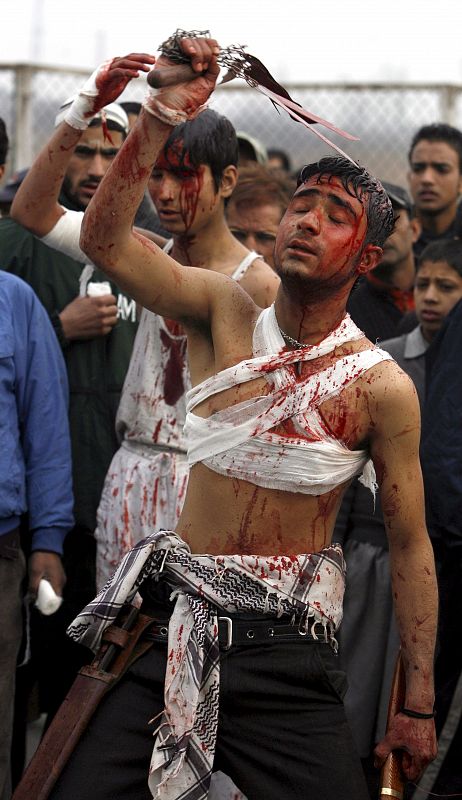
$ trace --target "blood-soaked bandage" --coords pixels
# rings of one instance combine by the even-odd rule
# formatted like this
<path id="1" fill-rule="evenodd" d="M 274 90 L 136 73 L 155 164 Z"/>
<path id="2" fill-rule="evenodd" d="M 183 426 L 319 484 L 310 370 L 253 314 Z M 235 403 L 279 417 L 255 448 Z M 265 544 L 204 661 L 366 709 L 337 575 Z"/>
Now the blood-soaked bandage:
<path id="1" fill-rule="evenodd" d="M 92 120 L 100 111 L 100 107 L 97 102 L 99 91 L 97 84 L 97 77 L 107 70 L 111 62 L 107 61 L 98 67 L 86 81 L 78 93 L 72 100 L 67 108 L 65 107 L 62 119 L 72 127 L 78 130 L 85 130 L 89 125 Z"/>
<path id="2" fill-rule="evenodd" d="M 99 116 L 105 121 L 112 121 L 128 134 L 128 119 L 123 108 L 116 103 L 107 101 L 111 98 L 105 97 L 105 88 L 106 78 L 113 61 L 106 61 L 96 69 L 83 85 L 78 94 L 68 99 L 60 108 L 55 120 L 55 127 L 63 121 L 75 129 L 83 131 L 87 128 L 95 117 Z"/>
<path id="3" fill-rule="evenodd" d="M 162 91 L 149 87 L 143 105 L 144 109 L 162 122 L 173 127 L 183 122 L 187 121 L 190 117 L 185 111 L 177 110 L 167 106 L 161 102 L 158 96 Z"/>

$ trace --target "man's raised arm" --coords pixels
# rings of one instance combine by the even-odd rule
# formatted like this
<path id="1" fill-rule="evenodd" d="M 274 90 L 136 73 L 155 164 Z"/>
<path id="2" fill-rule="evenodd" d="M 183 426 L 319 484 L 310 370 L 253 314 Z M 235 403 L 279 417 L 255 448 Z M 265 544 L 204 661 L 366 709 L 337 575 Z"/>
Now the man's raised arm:
<path id="1" fill-rule="evenodd" d="M 87 81 L 63 116 L 63 120 L 56 129 L 33 163 L 16 194 L 11 210 L 11 217 L 39 237 L 47 235 L 66 211 L 58 202 L 60 191 L 69 163 L 84 132 L 96 114 L 105 106 L 113 102 L 118 98 L 132 78 L 138 77 L 140 70 L 147 72 L 155 61 L 154 57 L 147 54 L 134 53 L 122 58 L 115 58 L 98 68 Z"/>
<path id="2" fill-rule="evenodd" d="M 438 605 L 436 580 L 433 553 L 425 524 L 422 479 L 419 460 L 420 416 L 416 392 L 410 379 L 387 361 L 384 373 L 378 382 L 376 411 L 374 415 L 375 431 L 371 448 L 381 492 L 381 502 L 389 540 L 392 588 L 406 677 L 406 692 L 403 712 L 396 715 L 385 738 L 376 748 L 376 758 L 381 764 L 391 750 L 404 749 L 403 768 L 408 780 L 416 780 L 427 765 L 436 755 L 436 738 L 432 715 L 434 702 L 433 667 Z"/>
<path id="3" fill-rule="evenodd" d="M 148 71 L 155 60 L 153 56 L 135 53 L 123 58 L 116 58 L 97 69 L 74 98 L 60 113 L 62 120 L 32 165 L 16 195 L 11 211 L 11 216 L 35 235 L 44 239 L 46 245 L 80 262 L 87 261 L 79 246 L 80 230 L 84 207 L 88 202 L 89 186 L 94 190 L 116 149 L 110 133 L 99 134 L 93 139 L 91 123 L 103 108 L 109 105 L 112 114 L 107 119 L 121 126 L 116 137 L 122 138 L 124 121 L 122 109 L 118 110 L 111 103 L 116 100 L 132 78 L 137 77 L 140 71 Z M 116 298 L 111 294 L 95 297 L 76 297 L 60 311 L 58 319 L 52 319 L 63 347 L 73 340 L 90 339 L 108 334 L 117 322 Z M 70 198 L 81 211 L 65 209 L 58 201 L 65 177 L 75 193 Z"/>
<path id="4" fill-rule="evenodd" d="M 132 229 L 134 216 L 156 161 L 166 142 L 173 127 L 197 115 L 213 91 L 219 71 L 217 60 L 219 48 L 215 40 L 202 38 L 192 39 L 184 38 L 181 42 L 182 51 L 190 58 L 192 70 L 199 76 L 188 82 L 149 91 L 140 116 L 89 205 L 84 217 L 80 245 L 89 258 L 142 305 L 163 315 L 180 319 L 191 315 L 207 318 L 209 310 L 208 288 L 226 279 L 213 272 L 179 265 L 150 241 Z M 156 63 L 156 70 L 173 65 L 162 55 Z"/>

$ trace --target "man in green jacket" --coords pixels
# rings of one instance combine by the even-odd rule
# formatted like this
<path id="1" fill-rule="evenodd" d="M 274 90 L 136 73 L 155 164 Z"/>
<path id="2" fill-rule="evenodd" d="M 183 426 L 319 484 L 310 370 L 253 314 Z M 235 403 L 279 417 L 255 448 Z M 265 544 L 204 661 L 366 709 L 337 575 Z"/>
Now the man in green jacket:
<path id="1" fill-rule="evenodd" d="M 115 433 L 115 417 L 137 327 L 136 303 L 105 278 L 100 271 L 68 257 L 49 247 L 11 219 L 0 219 L 0 267 L 20 277 L 32 287 L 47 310 L 63 351 L 70 385 L 70 428 L 71 432 L 76 525 L 66 540 L 64 559 L 67 576 L 65 602 L 59 612 L 43 624 L 41 649 L 46 651 L 47 684 L 51 693 L 47 703 L 50 712 L 60 702 L 81 663 L 82 653 L 69 641 L 64 632 L 68 622 L 95 593 L 95 545 L 93 534 L 96 524 L 96 511 L 106 473 L 118 444 Z M 100 114 L 92 121 L 76 153 L 72 155 L 60 194 L 60 202 L 68 208 L 84 210 L 127 135 L 128 121 L 125 112 L 115 103 L 105 109 L 108 138 Z M 50 636 L 49 647 L 44 647 L 43 635 Z M 55 645 L 60 658 L 54 659 L 52 651 Z"/>

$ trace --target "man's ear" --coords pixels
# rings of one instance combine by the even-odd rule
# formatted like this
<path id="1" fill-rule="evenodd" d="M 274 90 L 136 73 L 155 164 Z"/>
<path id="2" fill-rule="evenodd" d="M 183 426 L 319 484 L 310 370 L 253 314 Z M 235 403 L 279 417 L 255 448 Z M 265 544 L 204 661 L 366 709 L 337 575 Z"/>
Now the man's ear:
<path id="1" fill-rule="evenodd" d="M 237 182 L 238 176 L 238 171 L 236 166 L 232 165 L 229 165 L 224 168 L 221 179 L 220 184 L 220 193 L 223 198 L 229 197 L 233 192 Z"/>
<path id="2" fill-rule="evenodd" d="M 1 181 L 4 175 L 5 171 L 5 166 L 6 165 L 2 164 L 0 166 L 0 181 Z"/>
<path id="3" fill-rule="evenodd" d="M 359 275 L 365 274 L 374 269 L 378 265 L 382 258 L 383 252 L 382 248 L 380 247 L 368 244 L 363 250 L 358 264 L 356 268 L 356 273 Z"/>
<path id="4" fill-rule="evenodd" d="M 417 217 L 413 217 L 410 221 L 410 225 L 412 232 L 412 243 L 414 244 L 419 238 L 421 234 L 422 230 L 422 226 L 421 222 Z"/>

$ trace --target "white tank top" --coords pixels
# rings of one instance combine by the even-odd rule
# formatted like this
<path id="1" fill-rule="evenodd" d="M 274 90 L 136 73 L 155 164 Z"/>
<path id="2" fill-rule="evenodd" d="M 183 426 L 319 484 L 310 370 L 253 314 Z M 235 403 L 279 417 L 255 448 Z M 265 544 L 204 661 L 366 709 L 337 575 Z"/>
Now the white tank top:
<path id="1" fill-rule="evenodd" d="M 191 386 L 188 362 L 186 336 L 178 322 L 167 321 L 162 317 L 143 308 L 126 379 L 124 384 L 116 420 L 116 429 L 119 438 L 129 445 L 143 449 L 152 446 L 186 452 L 186 443 L 183 431 L 186 415 L 185 393 Z M 249 252 L 236 269 L 231 277 L 238 281 L 242 279 L 250 265 L 260 256 L 254 252 Z M 163 248 L 168 254 L 173 247 L 173 240 L 169 240 Z"/>
<path id="2" fill-rule="evenodd" d="M 253 339 L 254 358 L 242 362 L 215 375 L 188 391 L 185 433 L 188 444 L 188 461 L 190 465 L 201 462 L 217 473 L 242 479 L 263 487 L 315 495 L 324 494 L 362 472 L 361 482 L 374 492 L 376 488 L 375 472 L 367 452 L 362 450 L 352 451 L 327 431 L 318 407 L 329 398 L 336 396 L 349 384 L 355 381 L 369 369 L 384 360 L 392 360 L 391 355 L 376 347 L 339 358 L 333 365 L 304 379 L 297 376 L 292 364 L 317 358 L 348 342 L 361 339 L 364 335 L 347 315 L 336 329 L 317 345 L 300 349 L 287 351 L 277 323 L 274 306 L 261 312 L 256 324 Z M 215 413 L 205 419 L 192 413 L 195 407 L 214 394 L 264 375 L 270 386 L 270 394 L 249 399 Z M 293 422 L 294 434 L 290 436 L 277 434 L 272 430 L 289 417 Z"/>

